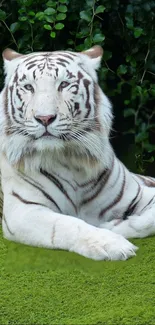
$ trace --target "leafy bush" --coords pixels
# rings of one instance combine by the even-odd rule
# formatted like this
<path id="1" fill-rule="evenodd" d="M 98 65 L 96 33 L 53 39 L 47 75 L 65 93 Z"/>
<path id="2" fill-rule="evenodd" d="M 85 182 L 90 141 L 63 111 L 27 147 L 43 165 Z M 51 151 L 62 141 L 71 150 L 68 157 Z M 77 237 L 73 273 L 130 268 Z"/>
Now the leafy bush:
<path id="1" fill-rule="evenodd" d="M 114 104 L 117 124 L 116 125 L 120 135 L 131 134 L 130 141 L 134 141 L 136 150 L 135 154 L 138 171 L 143 171 L 147 167 L 146 162 L 154 162 L 153 155 L 155 151 L 155 143 L 154 139 L 155 125 L 155 106 L 154 102 L 155 90 L 155 63 L 154 59 L 155 47 L 155 4 L 154 0 L 150 1 L 142 0 L 130 0 L 126 1 L 118 0 L 57 0 L 59 1 L 51 0 L 8 0 L 7 2 L 2 0 L 0 10 L 0 37 L 2 50 L 7 47 L 11 47 L 16 50 L 24 53 L 28 53 L 33 51 L 63 49 L 67 49 L 79 51 L 86 49 L 96 44 L 101 44 L 104 48 L 104 54 L 102 67 L 100 71 L 100 82 L 105 92 L 112 100 Z M 0 70 L 1 85 L 3 81 L 2 67 Z"/>

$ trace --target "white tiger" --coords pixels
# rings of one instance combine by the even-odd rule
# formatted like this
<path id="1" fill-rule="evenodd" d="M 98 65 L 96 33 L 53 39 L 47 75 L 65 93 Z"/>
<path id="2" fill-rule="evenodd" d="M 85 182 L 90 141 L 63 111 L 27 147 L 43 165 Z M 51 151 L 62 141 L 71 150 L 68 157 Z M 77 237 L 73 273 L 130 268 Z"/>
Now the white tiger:
<path id="1" fill-rule="evenodd" d="M 100 64 L 102 53 L 101 47 L 97 46 L 84 52 L 78 53 L 66 51 L 42 52 L 22 55 L 7 48 L 3 53 L 6 77 L 5 84 L 0 96 L 0 136 L 2 188 L 4 196 L 2 225 L 4 238 L 26 244 L 54 249 L 62 249 L 71 251 L 96 260 L 124 260 L 134 255 L 137 248 L 125 238 L 132 237 L 143 237 L 155 234 L 155 180 L 130 173 L 116 157 L 109 141 L 109 136 L 112 120 L 111 104 L 98 85 L 96 70 Z"/>

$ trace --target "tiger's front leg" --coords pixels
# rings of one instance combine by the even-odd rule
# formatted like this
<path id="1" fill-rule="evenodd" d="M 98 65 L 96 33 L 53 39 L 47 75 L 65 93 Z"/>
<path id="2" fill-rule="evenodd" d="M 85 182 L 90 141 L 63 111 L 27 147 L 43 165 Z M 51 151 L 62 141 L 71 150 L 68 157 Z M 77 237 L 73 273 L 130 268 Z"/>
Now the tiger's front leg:
<path id="1" fill-rule="evenodd" d="M 44 247 L 54 249 L 62 249 L 74 252 L 95 260 L 124 260 L 136 254 L 135 253 L 136 247 L 129 242 L 123 237 L 105 229 L 99 229 L 84 222 L 83 220 L 54 212 L 50 209 L 38 204 L 36 205 L 31 202 L 31 204 L 26 204 L 18 200 L 18 197 L 13 196 L 12 194 L 4 193 L 4 215 L 2 223 L 4 237 L 10 240 L 26 244 L 28 245 Z"/>
<path id="2" fill-rule="evenodd" d="M 128 217 L 127 220 L 116 219 L 109 222 L 103 223 L 100 228 L 108 229 L 127 238 L 142 238 L 150 236 L 155 235 L 155 205 L 138 215 L 135 214 Z"/>

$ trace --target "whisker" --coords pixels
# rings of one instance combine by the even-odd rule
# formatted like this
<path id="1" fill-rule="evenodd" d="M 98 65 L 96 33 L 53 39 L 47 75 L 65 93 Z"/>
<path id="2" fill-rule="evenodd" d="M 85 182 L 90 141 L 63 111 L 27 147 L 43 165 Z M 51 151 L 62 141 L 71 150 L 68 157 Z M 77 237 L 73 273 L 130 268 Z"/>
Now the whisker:
<path id="1" fill-rule="evenodd" d="M 85 137 L 84 135 L 79 132 L 71 132 L 71 137 L 78 140 L 81 144 L 82 142 L 82 146 L 85 143 L 89 150 L 91 147 L 92 154 L 96 151 L 97 154 L 102 155 L 102 151 L 99 148 L 101 147 L 97 146 L 97 145 L 95 141 L 93 140 L 95 139 L 90 139 Z"/>

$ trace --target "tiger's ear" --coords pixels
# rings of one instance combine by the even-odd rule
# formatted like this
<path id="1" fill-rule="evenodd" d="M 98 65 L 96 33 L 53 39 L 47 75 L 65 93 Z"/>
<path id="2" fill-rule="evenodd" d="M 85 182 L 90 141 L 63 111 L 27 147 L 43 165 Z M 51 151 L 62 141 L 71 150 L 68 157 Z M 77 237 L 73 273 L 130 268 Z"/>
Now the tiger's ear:
<path id="1" fill-rule="evenodd" d="M 4 63 L 4 71 L 6 76 L 5 79 L 5 84 L 7 84 L 7 83 L 17 67 L 19 60 L 18 62 L 18 58 L 21 58 L 23 55 L 14 51 L 14 50 L 8 48 L 4 50 L 2 54 L 3 59 Z"/>
<path id="2" fill-rule="evenodd" d="M 9 48 L 8 48 L 6 49 L 2 52 L 2 56 L 4 60 L 11 61 L 14 59 L 18 58 L 19 57 L 23 55 Z"/>
<path id="3" fill-rule="evenodd" d="M 103 50 L 101 46 L 100 46 L 97 45 L 93 47 L 83 52 L 80 53 L 87 55 L 92 61 L 93 68 L 96 70 L 97 69 L 100 67 L 101 60 L 103 55 Z"/>

